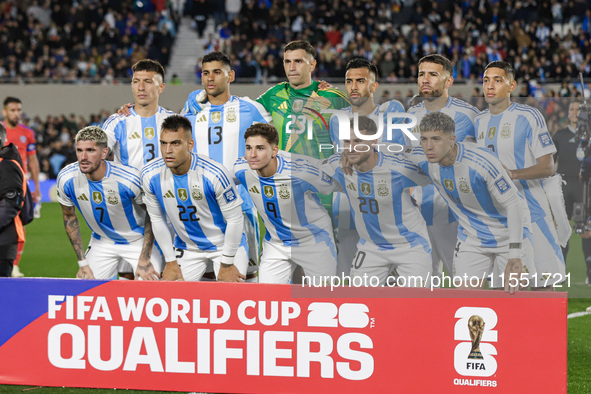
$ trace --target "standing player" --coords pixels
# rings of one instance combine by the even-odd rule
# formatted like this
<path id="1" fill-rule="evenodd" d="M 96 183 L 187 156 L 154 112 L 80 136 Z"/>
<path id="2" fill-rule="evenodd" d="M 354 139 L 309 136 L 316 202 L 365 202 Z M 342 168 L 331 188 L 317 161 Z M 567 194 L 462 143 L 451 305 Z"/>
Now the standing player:
<path id="1" fill-rule="evenodd" d="M 245 155 L 245 143 L 244 134 L 248 127 L 255 123 L 270 123 L 271 119 L 267 111 L 258 103 L 245 97 L 241 98 L 230 95 L 230 85 L 234 80 L 235 74 L 231 67 L 230 57 L 221 52 L 211 52 L 203 57 L 202 64 L 202 84 L 205 90 L 192 92 L 183 109 L 188 112 L 185 116 L 191 121 L 194 141 L 193 152 L 209 157 L 230 170 L 238 158 Z M 259 257 L 259 229 L 258 216 L 247 190 L 241 185 L 237 185 L 243 201 L 242 208 L 244 215 L 245 233 L 248 240 L 248 247 L 249 260 L 256 265 Z M 205 98 L 201 99 L 200 110 L 195 114 L 190 113 L 191 104 L 201 92 L 205 92 Z"/>
<path id="2" fill-rule="evenodd" d="M 424 286 L 431 269 L 431 248 L 425 223 L 417 207 L 412 203 L 409 188 L 415 186 L 429 183 L 429 179 L 415 166 L 403 156 L 376 152 L 372 146 L 377 143 L 377 139 L 369 141 L 361 139 L 351 131 L 350 139 L 343 141 L 344 154 L 353 168 L 352 175 L 345 174 L 341 166 L 341 154 L 336 154 L 320 167 L 339 183 L 348 199 L 360 239 L 357 245 L 357 252 L 352 264 L 351 275 L 361 277 L 365 275 L 378 277 L 380 284 L 384 284 L 390 273 L 395 269 L 396 276 L 406 279 L 399 284 L 407 286 Z M 367 116 L 359 116 L 358 127 L 360 133 L 366 135 L 375 135 L 377 131 L 376 123 Z M 351 121 L 351 129 L 355 121 Z"/>
<path id="3" fill-rule="evenodd" d="M 144 243 L 144 230 L 147 238 L 151 238 L 150 223 L 145 211 L 141 206 L 142 198 L 139 173 L 136 169 L 104 160 L 109 153 L 107 136 L 101 128 L 94 126 L 89 126 L 79 131 L 76 136 L 76 146 L 77 162 L 69 165 L 60 171 L 57 180 L 57 196 L 62 208 L 65 229 L 75 252 L 80 267 L 76 277 L 83 279 L 112 279 L 117 273 L 118 264 L 123 260 L 135 269 L 138 265 L 138 259 Z M 79 223 L 75 212 L 76 206 L 93 232 L 86 254 L 83 249 Z M 154 274 L 160 273 L 160 262 L 157 258 L 152 262 Z"/>
<path id="4" fill-rule="evenodd" d="M 242 237 L 243 223 L 241 205 L 242 201 L 230 176 L 222 165 L 207 157 L 192 153 L 194 142 L 191 131 L 191 124 L 188 119 L 179 115 L 174 115 L 163 120 L 160 138 L 162 157 L 145 166 L 142 172 L 142 186 L 145 195 L 144 199 L 150 215 L 156 240 L 161 248 L 166 264 L 161 279 L 170 280 L 199 280 L 204 274 L 207 264 L 213 263 L 218 280 L 236 282 L 245 279 L 248 262 L 248 258 L 245 253 L 236 255 L 241 241 L 246 242 Z M 171 224 L 176 234 L 174 242 L 178 254 L 175 256 L 167 219 Z"/>
<path id="5" fill-rule="evenodd" d="M 395 100 L 388 101 L 378 106 L 374 100 L 374 94 L 379 87 L 377 66 L 363 58 L 355 58 L 346 64 L 345 84 L 347 93 L 351 106 L 342 109 L 350 118 L 354 113 L 364 116 L 368 116 L 377 122 L 378 117 L 383 117 L 385 125 L 388 113 L 400 113 L 405 111 L 401 103 Z M 356 247 L 359 237 L 354 225 L 352 213 L 346 195 L 339 193 L 334 193 L 332 209 L 334 225 L 337 229 L 338 261 L 338 272 L 348 275 L 356 251 Z M 332 116 L 330 124 L 331 142 L 338 145 L 339 123 L 337 116 Z M 393 142 L 405 145 L 405 141 L 401 132 Z"/>
<path id="6" fill-rule="evenodd" d="M 160 156 L 159 145 L 160 126 L 165 118 L 174 113 L 159 106 L 159 96 L 165 89 L 164 79 L 165 71 L 162 65 L 156 61 L 148 59 L 138 61 L 132 68 L 133 73 L 131 86 L 135 104 L 128 109 L 129 114 L 112 114 L 102 126 L 108 137 L 108 145 L 114 155 L 114 162 L 133 167 L 141 171 L 144 165 Z M 129 273 L 129 266 L 121 266 L 120 271 L 122 277 L 133 278 Z"/>
<path id="7" fill-rule="evenodd" d="M 567 183 L 562 187 L 568 221 L 572 218 L 573 207 L 576 202 L 581 202 L 583 195 L 583 191 L 579 176 L 581 164 L 576 154 L 580 139 L 576 137 L 576 130 L 579 113 L 580 102 L 575 101 L 570 104 L 568 111 L 568 117 L 569 123 L 567 127 L 559 130 L 554 134 L 552 138 L 556 148 L 556 153 L 554 157 L 556 161 L 556 172 L 562 175 L 562 179 Z M 582 239 L 584 253 L 585 257 L 591 256 L 591 239 L 587 238 Z M 565 263 L 567 256 L 569 247 L 568 244 L 562 248 Z"/>
<path id="8" fill-rule="evenodd" d="M 527 201 L 531 216 L 534 251 L 534 259 L 539 277 L 538 283 L 547 282 L 548 276 L 553 279 L 565 276 L 565 265 L 556 230 L 546 195 L 542 187 L 541 178 L 552 176 L 554 172 L 553 155 L 556 151 L 542 114 L 536 108 L 511 102 L 511 92 L 516 89 L 515 71 L 511 64 L 503 61 L 496 61 L 488 64 L 483 75 L 483 89 L 489 108 L 474 119 L 474 123 L 478 134 L 478 144 L 489 149 L 495 154 L 507 169 L 510 178 Z"/>
<path id="9" fill-rule="evenodd" d="M 529 214 L 525 203 L 499 161 L 489 152 L 469 143 L 457 143 L 454 135 L 455 125 L 453 119 L 444 113 L 436 112 L 426 115 L 420 123 L 421 147 L 414 149 L 408 156 L 416 165 L 428 174 L 431 180 L 458 218 L 457 244 L 453 262 L 455 276 L 465 277 L 463 287 L 482 287 L 485 283 L 484 279 L 492 273 L 491 287 L 500 287 L 504 284 L 505 290 L 518 290 L 520 279 L 529 280 L 528 272 L 532 275 L 535 271 L 529 235 Z M 473 282 L 472 278 L 478 278 L 477 283 Z"/>
<path id="10" fill-rule="evenodd" d="M 432 112 L 440 112 L 451 116 L 456 126 L 455 134 L 457 142 L 468 141 L 475 142 L 475 133 L 472 121 L 478 113 L 478 109 L 463 101 L 449 96 L 448 89 L 453 85 L 453 65 L 449 59 L 437 54 L 426 56 L 419 60 L 418 67 L 418 79 L 419 97 L 423 99 L 420 103 L 409 108 L 408 113 L 415 115 L 419 124 L 423 117 Z M 429 185 L 425 187 L 413 189 L 413 197 L 416 201 L 426 222 L 429 235 L 433 248 L 433 276 L 439 276 L 442 271 L 440 260 L 449 274 L 453 273 L 452 265 L 455 241 L 455 235 L 457 231 L 457 221 L 444 199 L 437 193 L 434 186 Z M 418 146 L 420 138 L 418 126 L 413 131 L 417 139 L 411 142 L 411 146 Z"/>
<path id="11" fill-rule="evenodd" d="M 12 143 L 16 146 L 19 152 L 25 173 L 29 173 L 35 184 L 35 190 L 33 193 L 34 202 L 39 205 L 35 208 L 40 210 L 41 198 L 41 193 L 39 179 L 39 174 L 40 168 L 36 152 L 36 141 L 34 132 L 31 129 L 20 123 L 22 116 L 22 104 L 21 100 L 15 97 L 7 97 L 3 103 L 3 107 L 4 125 L 7 131 L 7 137 L 4 145 Z M 18 243 L 17 257 L 14 261 L 12 277 L 23 277 L 24 275 L 20 270 L 18 265 L 23 252 L 25 243 L 24 239 Z"/>
<path id="12" fill-rule="evenodd" d="M 314 278 L 312 283 L 319 283 L 336 274 L 336 251 L 330 217 L 315 193 L 329 193 L 334 189 L 330 178 L 317 169 L 317 160 L 306 156 L 278 151 L 278 131 L 270 124 L 254 124 L 245 132 L 246 156 L 236 161 L 234 171 L 238 179 L 248 190 L 265 224 L 266 234 L 264 241 L 259 273 L 259 283 L 290 283 L 297 264 L 303 269 L 307 277 Z"/>

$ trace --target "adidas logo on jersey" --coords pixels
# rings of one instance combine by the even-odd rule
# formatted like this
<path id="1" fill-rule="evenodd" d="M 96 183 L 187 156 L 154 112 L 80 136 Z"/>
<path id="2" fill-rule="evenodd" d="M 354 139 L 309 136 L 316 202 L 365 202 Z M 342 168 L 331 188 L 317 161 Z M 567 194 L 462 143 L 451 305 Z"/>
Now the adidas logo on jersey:
<path id="1" fill-rule="evenodd" d="M 164 194 L 164 198 L 175 198 L 175 197 L 171 190 L 169 190 Z"/>
<path id="2" fill-rule="evenodd" d="M 84 201 L 89 201 L 88 197 L 83 193 L 83 194 L 78 197 L 79 200 Z"/>
<path id="3" fill-rule="evenodd" d="M 197 118 L 196 123 L 200 122 L 204 122 L 207 121 L 207 118 L 205 114 L 203 115 L 198 119 Z"/>
<path id="4" fill-rule="evenodd" d="M 139 139 L 141 138 L 138 132 L 137 131 L 135 132 L 127 138 L 130 139 Z"/>
<path id="5" fill-rule="evenodd" d="M 253 193 L 260 194 L 260 193 L 259 189 L 255 186 L 254 186 L 248 190 Z"/>
<path id="6" fill-rule="evenodd" d="M 288 106 L 287 101 L 284 101 L 279 107 L 278 109 L 281 110 L 287 110 L 288 108 Z"/>

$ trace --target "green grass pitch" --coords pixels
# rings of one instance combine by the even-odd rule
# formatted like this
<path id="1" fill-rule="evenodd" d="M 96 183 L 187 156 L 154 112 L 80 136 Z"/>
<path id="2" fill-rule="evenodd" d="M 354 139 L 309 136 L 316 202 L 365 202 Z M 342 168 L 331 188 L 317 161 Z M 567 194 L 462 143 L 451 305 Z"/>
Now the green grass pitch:
<path id="1" fill-rule="evenodd" d="M 27 233 L 27 242 L 20 267 L 27 276 L 42 277 L 74 277 L 78 268 L 73 250 L 65 233 L 63 226 L 60 206 L 56 203 L 45 203 L 42 209 L 42 217 L 26 227 Z M 591 315 L 568 319 L 568 393 L 591 393 Z M 567 263 L 567 271 L 572 275 L 569 290 L 569 298 L 568 313 L 583 311 L 591 305 L 591 287 L 585 285 L 585 266 L 582 255 L 580 238 L 576 235 L 571 238 L 570 250 Z M 30 392 L 37 393 L 113 393 L 114 390 L 98 389 L 60 388 L 0 385 L 0 393 Z M 85 247 L 91 234 L 82 219 L 81 220 L 82 235 Z M 149 391 L 125 390 L 129 393 L 149 393 Z"/>

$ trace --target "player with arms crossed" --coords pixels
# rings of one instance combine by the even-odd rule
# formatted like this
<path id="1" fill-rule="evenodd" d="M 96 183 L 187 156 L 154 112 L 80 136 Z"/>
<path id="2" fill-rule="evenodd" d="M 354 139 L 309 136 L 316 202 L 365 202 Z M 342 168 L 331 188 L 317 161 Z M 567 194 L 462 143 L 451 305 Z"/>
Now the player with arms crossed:
<path id="1" fill-rule="evenodd" d="M 162 276 L 163 280 L 199 280 L 203 276 L 207 265 L 212 263 L 218 280 L 236 282 L 245 279 L 248 262 L 246 253 L 236 255 L 241 241 L 246 242 L 242 235 L 243 223 L 241 205 L 242 201 L 232 179 L 224 167 L 210 158 L 192 153 L 194 142 L 191 131 L 191 122 L 181 115 L 174 115 L 164 120 L 160 137 L 162 157 L 144 167 L 142 171 L 142 185 L 144 193 L 144 200 L 151 218 L 155 238 L 161 248 L 166 264 Z M 178 253 L 176 257 L 167 221 L 168 218 L 176 234 L 174 245 Z"/>
<path id="2" fill-rule="evenodd" d="M 454 134 L 455 124 L 452 118 L 440 112 L 434 112 L 425 116 L 420 124 L 421 140 L 421 147 L 415 148 L 406 156 L 428 175 L 459 220 L 456 251 L 454 258 L 454 275 L 464 278 L 463 288 L 482 287 L 488 275 L 492 274 L 491 287 L 500 287 L 503 283 L 505 290 L 517 291 L 523 279 L 527 282 L 535 272 L 529 228 L 529 213 L 525 201 L 519 194 L 502 165 L 491 153 L 470 143 L 457 142 Z M 470 280 L 478 277 L 477 284 Z"/>
<path id="3" fill-rule="evenodd" d="M 430 183 L 429 178 L 402 155 L 374 151 L 373 146 L 378 140 L 364 140 L 355 135 L 353 130 L 355 119 L 350 122 L 350 139 L 342 141 L 344 152 L 353 169 L 350 175 L 341 166 L 341 154 L 332 155 L 320 168 L 339 183 L 348 199 L 360 239 L 357 245 L 357 252 L 352 263 L 351 276 L 377 276 L 380 284 L 384 284 L 394 268 L 396 276 L 406 278 L 398 283 L 405 286 L 424 286 L 431 268 L 431 248 L 425 223 L 417 207 L 412 203 L 409 188 Z M 364 135 L 375 135 L 377 131 L 376 123 L 367 116 L 359 116 L 357 129 Z"/>
<path id="4" fill-rule="evenodd" d="M 255 124 L 245 132 L 246 156 L 235 163 L 234 170 L 237 178 L 248 190 L 264 222 L 266 230 L 259 272 L 259 283 L 289 283 L 297 264 L 303 269 L 307 277 L 318 278 L 314 282 L 323 281 L 336 274 L 336 251 L 331 220 L 327 212 L 318 199 L 316 193 L 331 193 L 334 187 L 330 178 L 318 170 L 318 161 L 306 156 L 283 152 L 278 149 L 278 132 L 271 124 Z"/>
<path id="5" fill-rule="evenodd" d="M 552 176 L 554 172 L 553 155 L 556 149 L 548 130 L 543 116 L 536 108 L 511 102 L 511 92 L 516 89 L 515 71 L 509 62 L 496 61 L 488 64 L 483 75 L 483 91 L 489 108 L 475 118 L 474 122 L 478 135 L 478 145 L 490 149 L 506 167 L 510 178 L 527 202 L 531 216 L 534 251 L 534 260 L 539 277 L 537 282 L 542 288 L 545 282 L 547 289 L 552 289 L 554 284 L 564 280 L 565 266 L 563 254 L 558 241 L 558 236 L 548 201 L 541 182 L 541 178 Z"/>
<path id="6" fill-rule="evenodd" d="M 473 120 L 479 112 L 476 108 L 461 100 L 449 96 L 448 90 L 453 84 L 453 64 L 445 57 L 437 54 L 433 54 L 421 58 L 418 63 L 418 76 L 417 81 L 421 102 L 408 109 L 408 113 L 413 114 L 417 119 L 417 126 L 413 130 L 417 139 L 411 142 L 412 147 L 420 145 L 420 135 L 418 125 L 424 116 L 432 112 L 439 112 L 447 114 L 454 120 L 456 141 L 461 142 L 466 141 L 475 142 L 476 138 L 474 129 Z M 441 261 L 449 275 L 453 273 L 453 260 L 455 240 L 458 223 L 451 210 L 432 184 L 425 187 L 413 189 L 413 197 L 419 206 L 426 223 L 433 249 L 433 276 L 438 276 L 442 273 Z"/>
<path id="7" fill-rule="evenodd" d="M 80 130 L 76 136 L 76 152 L 78 161 L 67 166 L 58 173 L 57 184 L 57 196 L 62 208 L 65 229 L 78 259 L 79 271 L 75 277 L 85 279 L 112 279 L 117 273 L 117 267 L 120 261 L 125 261 L 135 269 L 144 243 L 153 244 L 151 237 L 150 222 L 142 205 L 142 197 L 139 173 L 136 169 L 113 163 L 105 160 L 109 152 L 107 145 L 107 135 L 100 127 L 90 126 Z M 93 232 L 86 254 L 84 254 L 79 223 L 75 212 L 76 206 Z M 152 275 L 160 273 L 160 263 L 158 258 L 151 261 Z M 141 269 L 136 274 L 142 275 Z"/>

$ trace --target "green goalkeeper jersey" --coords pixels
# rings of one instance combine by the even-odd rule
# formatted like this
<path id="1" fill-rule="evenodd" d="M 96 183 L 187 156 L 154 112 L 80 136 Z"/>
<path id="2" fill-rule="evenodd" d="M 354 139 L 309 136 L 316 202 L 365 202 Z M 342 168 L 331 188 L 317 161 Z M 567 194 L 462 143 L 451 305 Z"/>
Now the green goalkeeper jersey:
<path id="1" fill-rule="evenodd" d="M 301 89 L 293 89 L 288 82 L 283 82 L 269 89 L 256 100 L 272 115 L 273 122 L 279 133 L 279 148 L 285 151 L 297 153 L 318 158 L 327 158 L 334 152 L 330 149 L 320 149 L 320 144 L 326 144 L 325 146 L 332 144 L 329 129 L 331 114 L 324 111 L 328 109 L 339 109 L 351 106 L 345 93 L 333 88 L 319 90 L 319 82 L 314 82 L 308 87 Z"/>

